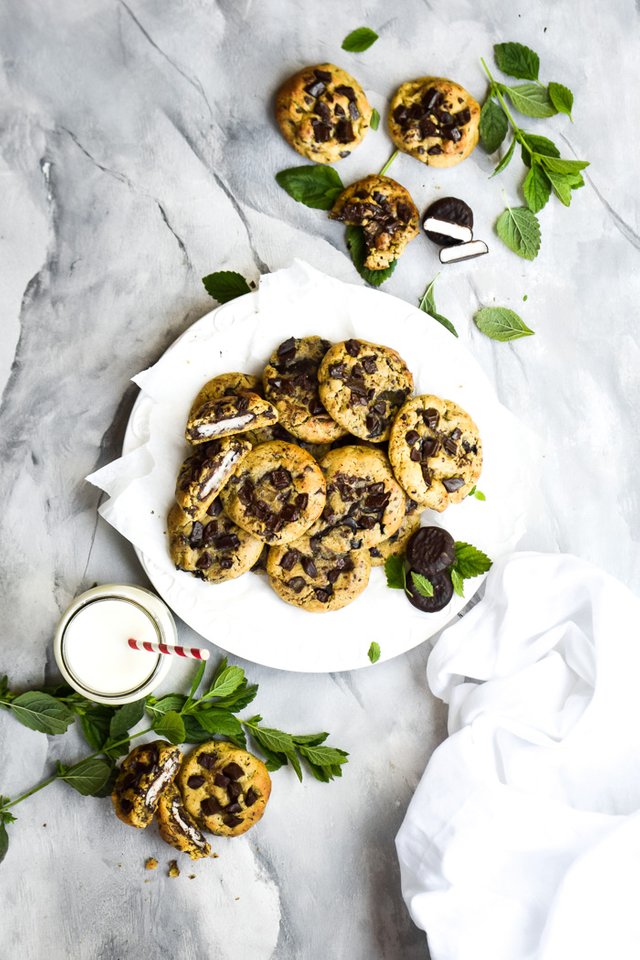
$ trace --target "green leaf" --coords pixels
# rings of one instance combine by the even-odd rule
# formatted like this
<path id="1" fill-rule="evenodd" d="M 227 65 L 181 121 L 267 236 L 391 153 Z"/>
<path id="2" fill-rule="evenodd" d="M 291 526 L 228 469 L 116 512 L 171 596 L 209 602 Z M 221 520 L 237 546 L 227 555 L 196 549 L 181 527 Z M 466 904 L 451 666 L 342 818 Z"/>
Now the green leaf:
<path id="1" fill-rule="evenodd" d="M 202 282 L 208 294 L 215 300 L 222 304 L 226 303 L 251 291 L 249 285 L 244 277 L 240 274 L 234 271 L 217 271 L 202 278 Z"/>
<path id="2" fill-rule="evenodd" d="M 520 130 L 521 136 L 524 140 L 526 145 L 532 152 L 541 156 L 560 157 L 560 151 L 551 140 L 543 136 L 528 133 Z M 528 151 L 523 145 L 522 150 L 522 159 L 526 166 L 531 166 L 531 159 Z"/>
<path id="3" fill-rule="evenodd" d="M 432 597 L 434 593 L 434 589 L 432 583 L 424 576 L 412 570 L 411 575 L 412 584 L 414 589 L 417 594 L 423 597 Z"/>
<path id="4" fill-rule="evenodd" d="M 531 167 L 523 183 L 523 191 L 525 199 L 529 208 L 533 213 L 537 213 L 545 206 L 549 199 L 551 194 L 551 185 L 549 180 L 540 164 L 536 162 Z"/>
<path id="5" fill-rule="evenodd" d="M 511 87 L 501 86 L 501 91 L 508 96 L 516 110 L 526 116 L 536 118 L 543 118 L 552 116 L 557 112 L 549 98 L 546 88 L 533 83 L 527 83 Z"/>
<path id="6" fill-rule="evenodd" d="M 475 314 L 474 320 L 479 330 L 492 339 L 504 342 L 535 334 L 528 328 L 514 311 L 503 307 L 483 307 Z"/>
<path id="7" fill-rule="evenodd" d="M 565 206 L 569 206 L 571 202 L 573 176 L 571 175 L 556 173 L 547 169 L 546 174 L 551 184 L 554 193 Z"/>
<path id="8" fill-rule="evenodd" d="M 197 744 L 206 742 L 211 739 L 211 734 L 203 728 L 197 720 L 192 716 L 187 714 L 182 717 L 183 724 L 185 729 L 185 737 L 183 742 L 188 743 L 193 743 Z"/>
<path id="9" fill-rule="evenodd" d="M 381 651 L 380 646 L 377 642 L 373 641 L 370 645 L 368 652 L 368 657 L 371 663 L 376 663 L 380 659 Z"/>
<path id="10" fill-rule="evenodd" d="M 203 729 L 207 731 L 211 734 L 219 734 L 225 736 L 231 736 L 244 740 L 243 730 L 239 720 L 232 713 L 227 710 L 221 710 L 215 707 L 211 708 L 202 708 L 194 712 L 193 716 Z"/>
<path id="11" fill-rule="evenodd" d="M 299 749 L 300 754 L 313 765 L 323 767 L 346 764 L 347 762 L 348 753 L 342 750 L 336 748 L 325 746 L 301 746 Z"/>
<path id="12" fill-rule="evenodd" d="M 379 127 L 380 121 L 380 115 L 377 109 L 373 107 L 370 120 L 370 126 L 372 130 L 377 131 Z"/>
<path id="13" fill-rule="evenodd" d="M 548 91 L 550 99 L 553 105 L 558 113 L 566 114 L 572 120 L 572 111 L 574 98 L 571 90 L 564 85 L 551 81 L 548 85 Z"/>
<path id="14" fill-rule="evenodd" d="M 392 555 L 385 560 L 384 568 L 387 581 L 387 586 L 394 589 L 405 589 L 405 580 L 404 557 L 397 555 Z"/>
<path id="15" fill-rule="evenodd" d="M 179 744 L 185 742 L 185 726 L 182 718 L 176 711 L 170 711 L 154 722 L 153 727 L 154 731 L 161 737 L 166 739 L 173 744 Z"/>
<path id="16" fill-rule="evenodd" d="M 294 752 L 294 743 L 291 735 L 277 729 L 264 727 L 252 726 L 251 731 L 252 736 L 256 739 L 259 744 L 263 745 L 269 750 L 275 753 L 287 755 Z"/>
<path id="17" fill-rule="evenodd" d="M 89 758 L 69 767 L 58 764 L 58 776 L 83 796 L 98 796 L 111 777 L 112 765 L 100 758 Z"/>
<path id="18" fill-rule="evenodd" d="M 473 494 L 474 498 L 478 500 L 479 501 L 486 501 L 486 496 L 483 492 L 474 489 L 474 493 Z"/>
<path id="19" fill-rule="evenodd" d="M 231 695 L 238 689 L 245 679 L 245 674 L 243 669 L 237 666 L 227 666 L 226 657 L 219 667 L 216 673 L 212 684 L 207 693 L 206 697 L 222 697 Z"/>
<path id="20" fill-rule="evenodd" d="M 373 286 L 379 286 L 391 276 L 396 268 L 397 260 L 393 261 L 388 267 L 382 270 L 370 270 L 364 266 L 367 255 L 367 249 L 362 228 L 357 226 L 348 226 L 345 231 L 346 243 L 357 271 L 366 282 Z"/>
<path id="21" fill-rule="evenodd" d="M 37 691 L 28 691 L 14 698 L 10 705 L 11 712 L 19 722 L 30 729 L 52 735 L 63 734 L 75 717 L 66 705 L 58 701 L 49 694 Z"/>
<path id="22" fill-rule="evenodd" d="M 275 178 L 277 182 L 294 200 L 314 209 L 330 210 L 344 188 L 341 178 L 334 168 L 326 165 L 314 164 L 285 169 L 276 174 Z"/>
<path id="23" fill-rule="evenodd" d="M 9 839 L 4 820 L 0 820 L 0 863 L 3 861 L 8 851 L 9 843 Z"/>
<path id="24" fill-rule="evenodd" d="M 258 691 L 258 685 L 247 685 L 246 678 L 241 685 L 231 694 L 225 697 L 216 700 L 216 707 L 228 709 L 235 713 L 246 708 L 255 698 Z"/>
<path id="25" fill-rule="evenodd" d="M 588 161 L 572 160 L 568 160 L 560 158 L 550 157 L 543 157 L 541 161 L 547 171 L 563 174 L 577 174 L 590 165 Z"/>
<path id="26" fill-rule="evenodd" d="M 419 309 L 423 311 L 440 323 L 455 336 L 458 337 L 457 331 L 452 323 L 445 317 L 437 312 L 434 297 L 434 286 L 439 273 L 427 287 L 423 296 L 418 302 Z"/>
<path id="27" fill-rule="evenodd" d="M 451 567 L 450 574 L 454 591 L 459 597 L 464 597 L 464 582 L 462 577 L 455 567 Z"/>
<path id="28" fill-rule="evenodd" d="M 516 143 L 515 136 L 506 152 L 499 162 L 490 177 L 492 177 L 503 171 L 508 165 L 514 153 Z"/>
<path id="29" fill-rule="evenodd" d="M 205 671 L 206 661 L 202 661 L 199 665 L 196 670 L 191 686 L 188 698 L 190 700 L 194 698 L 202 680 Z"/>
<path id="30" fill-rule="evenodd" d="M 368 27 L 361 27 L 354 30 L 347 35 L 343 41 L 342 45 L 342 49 L 348 52 L 362 52 L 368 49 L 378 38 L 378 34 Z"/>
<path id="31" fill-rule="evenodd" d="M 538 79 L 539 69 L 539 57 L 533 50 L 517 42 L 505 42 L 494 45 L 494 55 L 497 65 L 502 72 L 512 77 L 534 81 Z"/>
<path id="32" fill-rule="evenodd" d="M 109 737 L 109 733 L 110 725 L 114 710 L 107 706 L 96 704 L 79 717 L 79 722 L 82 733 L 88 744 L 95 750 L 102 750 Z"/>
<path id="33" fill-rule="evenodd" d="M 152 697 L 147 698 L 146 710 L 155 717 L 162 716 L 171 711 L 181 712 L 186 703 L 187 699 L 184 695 L 174 694 L 169 694 L 157 700 Z"/>
<path id="34" fill-rule="evenodd" d="M 504 140 L 508 130 L 508 120 L 501 106 L 489 97 L 485 102 L 481 110 L 479 128 L 480 139 L 485 150 L 489 153 L 495 152 Z"/>
<path id="35" fill-rule="evenodd" d="M 319 732 L 321 733 L 302 735 L 293 735 L 293 740 L 296 745 L 302 745 L 317 746 L 324 742 L 328 738 L 329 734 L 326 732 Z"/>
<path id="36" fill-rule="evenodd" d="M 492 565 L 492 560 L 482 551 L 468 543 L 457 541 L 455 544 L 455 556 L 454 567 L 463 579 L 473 578 L 489 570 Z"/>
<path id="37" fill-rule="evenodd" d="M 131 703 L 128 703 L 117 709 L 112 718 L 110 724 L 109 733 L 112 740 L 116 741 L 120 739 L 141 720 L 144 715 L 146 703 L 145 698 Z"/>
<path id="38" fill-rule="evenodd" d="M 5 674 L 0 677 L 0 697 L 5 698 L 8 692 L 8 676 Z"/>
<path id="39" fill-rule="evenodd" d="M 508 208 L 501 214 L 496 223 L 496 231 L 501 240 L 515 253 L 525 259 L 532 260 L 536 257 L 540 247 L 540 228 L 536 217 L 531 211 L 524 207 Z"/>

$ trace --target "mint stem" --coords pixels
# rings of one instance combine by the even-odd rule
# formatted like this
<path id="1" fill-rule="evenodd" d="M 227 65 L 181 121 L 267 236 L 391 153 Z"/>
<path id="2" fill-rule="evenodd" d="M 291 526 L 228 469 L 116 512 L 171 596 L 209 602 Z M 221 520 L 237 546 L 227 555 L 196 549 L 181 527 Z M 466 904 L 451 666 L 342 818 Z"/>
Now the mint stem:
<path id="1" fill-rule="evenodd" d="M 398 156 L 399 150 L 396 149 L 391 155 L 380 171 L 379 175 L 384 176 L 395 159 Z"/>
<path id="2" fill-rule="evenodd" d="M 481 56 L 480 61 L 490 81 L 490 95 L 495 95 L 499 101 L 502 108 L 512 128 L 515 138 L 530 155 L 532 152 L 528 146 L 525 139 L 522 135 L 521 129 L 516 123 L 499 89 L 499 85 L 491 73 L 484 59 Z"/>

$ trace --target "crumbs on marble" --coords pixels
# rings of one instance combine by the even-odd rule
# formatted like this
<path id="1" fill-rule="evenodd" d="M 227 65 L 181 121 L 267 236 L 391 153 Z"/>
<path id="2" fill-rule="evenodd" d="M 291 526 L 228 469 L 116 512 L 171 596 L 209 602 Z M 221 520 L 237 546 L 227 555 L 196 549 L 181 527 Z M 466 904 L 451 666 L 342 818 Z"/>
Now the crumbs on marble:
<path id="1" fill-rule="evenodd" d="M 168 867 L 169 867 L 167 875 L 171 878 L 176 878 L 180 876 L 180 870 L 175 859 L 168 862 Z"/>
<path id="2" fill-rule="evenodd" d="M 158 860 L 153 857 L 148 857 L 145 862 L 145 870 L 153 870 L 157 869 L 158 865 Z"/>
<path id="3" fill-rule="evenodd" d="M 189 876 L 188 874 L 188 879 L 195 879 L 196 877 L 196 875 L 194 874 L 190 874 Z"/>

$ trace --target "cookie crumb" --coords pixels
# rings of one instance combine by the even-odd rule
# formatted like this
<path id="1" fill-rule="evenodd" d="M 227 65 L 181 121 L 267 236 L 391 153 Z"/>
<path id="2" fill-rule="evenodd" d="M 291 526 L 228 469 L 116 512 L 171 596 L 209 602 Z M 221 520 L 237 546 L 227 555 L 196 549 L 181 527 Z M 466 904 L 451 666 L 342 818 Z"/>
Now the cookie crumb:
<path id="1" fill-rule="evenodd" d="M 157 869 L 158 865 L 157 859 L 153 857 L 149 857 L 145 862 L 145 870 L 153 870 Z"/>
<path id="2" fill-rule="evenodd" d="M 180 876 L 180 871 L 177 864 L 177 860 L 171 860 L 168 865 L 169 867 L 168 876 L 172 878 L 176 878 Z"/>
<path id="3" fill-rule="evenodd" d="M 238 896 L 234 898 L 235 901 L 239 901 L 240 897 Z"/>
<path id="4" fill-rule="evenodd" d="M 212 858 L 216 859 L 220 856 L 216 853 L 213 853 L 212 856 Z"/>
<path id="5" fill-rule="evenodd" d="M 187 878 L 191 879 L 195 879 L 196 877 L 196 875 L 195 874 L 191 874 L 187 876 L 189 877 Z"/>

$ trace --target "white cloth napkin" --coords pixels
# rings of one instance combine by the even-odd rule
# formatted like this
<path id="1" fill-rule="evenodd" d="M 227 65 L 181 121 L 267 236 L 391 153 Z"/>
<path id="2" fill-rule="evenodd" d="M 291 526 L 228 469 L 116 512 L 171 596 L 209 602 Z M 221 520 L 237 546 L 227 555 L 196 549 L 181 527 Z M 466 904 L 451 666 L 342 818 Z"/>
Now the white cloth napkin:
<path id="1" fill-rule="evenodd" d="M 433 693 L 449 704 L 449 737 L 433 754 L 414 796 L 396 840 L 401 869 L 403 895 L 416 925 L 426 930 L 433 960 L 639 960 L 640 944 L 640 601 L 622 584 L 590 564 L 573 556 L 520 553 L 496 562 L 488 577 L 485 598 L 437 641 L 429 660 L 426 678 Z"/>

